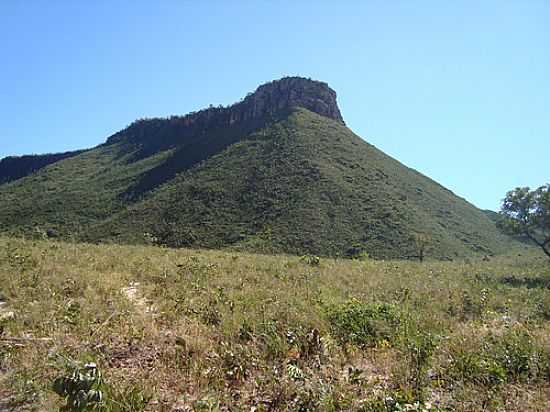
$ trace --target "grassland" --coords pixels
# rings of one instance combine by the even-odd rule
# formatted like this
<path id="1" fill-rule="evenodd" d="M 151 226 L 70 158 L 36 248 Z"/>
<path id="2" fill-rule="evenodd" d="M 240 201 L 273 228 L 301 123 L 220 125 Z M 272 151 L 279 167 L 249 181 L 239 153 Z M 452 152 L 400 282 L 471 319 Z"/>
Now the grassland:
<path id="1" fill-rule="evenodd" d="M 112 411 L 382 411 L 420 410 L 449 411 L 545 411 L 550 399 L 550 267 L 548 260 L 528 250 L 489 260 L 433 261 L 422 262 L 318 259 L 314 257 L 271 256 L 215 251 L 134 246 L 77 244 L 0 238 L 0 362 L 0 410 L 31 411 L 56 411 L 65 401 L 51 389 L 55 379 L 93 361 L 104 376 L 100 387 L 104 396 L 97 410 Z"/>

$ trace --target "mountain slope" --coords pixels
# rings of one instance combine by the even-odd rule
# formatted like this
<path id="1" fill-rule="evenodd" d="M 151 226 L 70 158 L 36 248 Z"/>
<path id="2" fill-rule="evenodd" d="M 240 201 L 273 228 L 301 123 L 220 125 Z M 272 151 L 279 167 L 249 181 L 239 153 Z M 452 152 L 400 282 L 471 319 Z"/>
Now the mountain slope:
<path id="1" fill-rule="evenodd" d="M 504 252 L 509 242 L 483 212 L 430 179 L 406 167 L 356 136 L 345 125 L 336 104 L 336 95 L 326 84 L 298 78 L 289 78 L 263 86 L 236 105 L 225 108 L 213 108 L 183 117 L 139 121 L 108 139 L 104 145 L 45 167 L 33 175 L 0 186 L 0 232 L 29 233 L 37 226 L 57 232 L 62 236 L 91 241 L 143 242 L 153 238 L 166 245 L 226 248 L 266 252 L 308 253 L 337 256 L 364 249 L 375 257 L 409 257 L 417 254 L 411 237 L 418 233 L 428 235 L 428 255 L 439 258 Z"/>
<path id="2" fill-rule="evenodd" d="M 11 156 L 0 160 L 0 184 L 9 182 L 27 176 L 40 169 L 48 165 L 64 159 L 72 157 L 82 153 L 82 151 L 72 151 L 68 152 L 39 155 Z"/>
<path id="3" fill-rule="evenodd" d="M 164 234 L 169 242 L 206 247 L 228 247 L 266 252 L 311 253 L 340 256 L 356 245 L 379 257 L 401 257 L 414 255 L 415 251 L 410 236 L 415 233 L 426 233 L 432 237 L 431 255 L 439 257 L 463 256 L 473 252 L 488 253 L 503 251 L 507 241 L 482 212 L 436 183 L 413 170 L 405 167 L 356 136 L 341 124 L 303 109 L 297 109 L 286 118 L 250 135 L 198 166 L 182 174 L 114 217 L 90 229 L 89 240 L 105 239 L 114 227 L 122 241 L 139 241 L 144 232 Z"/>
<path id="4" fill-rule="evenodd" d="M 50 229 L 64 237 L 79 238 L 89 225 L 107 218 L 127 204 L 121 196 L 136 177 L 165 157 L 168 152 L 162 152 L 138 162 L 128 163 L 127 159 L 133 154 L 132 148 L 121 144 L 114 144 L 93 149 L 71 158 L 53 163 L 26 177 L 0 186 L 0 231 L 13 234 L 27 234 L 35 232 L 35 228 Z"/>

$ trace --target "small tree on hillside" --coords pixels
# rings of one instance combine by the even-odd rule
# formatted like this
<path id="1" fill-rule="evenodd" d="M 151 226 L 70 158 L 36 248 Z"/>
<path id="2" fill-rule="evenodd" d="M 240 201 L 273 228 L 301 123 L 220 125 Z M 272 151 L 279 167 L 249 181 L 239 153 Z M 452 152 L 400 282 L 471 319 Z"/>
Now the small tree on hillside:
<path id="1" fill-rule="evenodd" d="M 498 224 L 505 232 L 525 237 L 542 248 L 545 254 L 550 257 L 550 183 L 531 191 L 528 187 L 517 188 L 507 193 L 502 205 L 500 213 L 502 219 Z"/>
<path id="2" fill-rule="evenodd" d="M 410 237 L 414 245 L 415 251 L 417 253 L 416 257 L 418 258 L 420 262 L 424 262 L 423 261 L 426 255 L 426 252 L 431 242 L 431 238 L 428 234 L 422 233 L 415 233 Z"/>

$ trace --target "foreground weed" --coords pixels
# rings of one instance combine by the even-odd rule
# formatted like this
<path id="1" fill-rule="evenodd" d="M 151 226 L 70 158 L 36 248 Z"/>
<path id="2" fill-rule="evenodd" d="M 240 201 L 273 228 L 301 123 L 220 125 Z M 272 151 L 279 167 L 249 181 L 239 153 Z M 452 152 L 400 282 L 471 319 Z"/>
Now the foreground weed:
<path id="1" fill-rule="evenodd" d="M 494 385 L 509 382 L 531 382 L 548 379 L 548 367 L 547 363 L 548 351 L 536 345 L 529 333 L 520 329 L 513 329 L 500 336 L 491 334 L 482 340 L 479 350 L 459 348 L 453 354 L 453 358 L 449 370 L 449 375 L 463 380 L 485 385 Z"/>
<path id="2" fill-rule="evenodd" d="M 430 412 L 446 412 L 446 410 L 435 406 L 428 402 L 424 402 L 416 400 L 412 392 L 401 389 L 395 389 L 384 393 L 379 396 L 369 400 L 364 403 L 360 410 L 362 412 L 403 412 L 407 411 Z"/>
<path id="3" fill-rule="evenodd" d="M 431 358 L 438 345 L 439 338 L 431 334 L 415 329 L 414 333 L 409 333 L 405 340 L 406 355 L 409 361 L 409 368 L 411 375 L 409 380 L 413 388 L 413 392 L 417 399 L 424 399 L 424 389 L 427 385 L 427 372 L 430 365 Z"/>
<path id="4" fill-rule="evenodd" d="M 352 299 L 342 304 L 333 306 L 327 309 L 327 317 L 331 327 L 331 331 L 340 342 L 344 344 L 350 343 L 362 347 L 370 347 L 382 344 L 391 343 L 397 335 L 397 331 L 401 321 L 401 317 L 396 307 L 390 304 L 371 304 Z"/>
<path id="5" fill-rule="evenodd" d="M 145 393 L 142 389 L 137 387 L 119 388 L 112 387 L 105 382 L 101 372 L 95 363 L 88 363 L 81 367 L 75 366 L 77 363 L 71 362 L 73 366 L 71 371 L 56 378 L 53 383 L 52 388 L 54 392 L 64 399 L 64 403 L 59 410 L 62 412 L 85 412 L 90 411 L 113 412 L 125 412 L 142 411 L 150 400 L 150 396 Z"/>
<path id="6" fill-rule="evenodd" d="M 76 412 L 98 410 L 102 405 L 104 393 L 102 376 L 95 363 L 90 363 L 81 368 L 75 368 L 71 374 L 67 376 L 61 376 L 55 379 L 53 383 L 53 390 L 64 399 L 65 403 L 60 409 L 60 411 L 67 412 Z"/>

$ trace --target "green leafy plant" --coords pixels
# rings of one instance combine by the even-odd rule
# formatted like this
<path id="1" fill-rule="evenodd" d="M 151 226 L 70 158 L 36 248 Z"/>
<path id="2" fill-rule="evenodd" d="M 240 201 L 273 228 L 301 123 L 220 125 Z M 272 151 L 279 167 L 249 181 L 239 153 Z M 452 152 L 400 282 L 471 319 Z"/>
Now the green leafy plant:
<path id="1" fill-rule="evenodd" d="M 220 354 L 219 354 L 226 379 L 230 382 L 239 382 L 244 380 L 249 375 L 249 371 L 247 363 L 247 354 L 241 345 L 236 345 L 232 346 L 224 342 L 221 343 L 222 349 Z"/>
<path id="2" fill-rule="evenodd" d="M 69 376 L 60 376 L 54 380 L 52 388 L 59 396 L 63 397 L 66 403 L 61 409 L 61 411 L 71 412 L 75 412 L 97 410 L 102 404 L 103 398 L 102 383 L 102 376 L 95 363 L 88 363 L 82 368 L 76 368 Z"/>
<path id="3" fill-rule="evenodd" d="M 459 377 L 464 380 L 487 385 L 493 385 L 508 382 L 527 382 L 545 379 L 546 373 L 545 357 L 547 353 L 541 348 L 535 345 L 530 335 L 522 330 L 511 329 L 502 336 L 490 335 L 484 339 L 479 350 L 475 351 L 460 349 L 452 354 L 453 359 L 449 371 L 450 375 Z"/>
<path id="4" fill-rule="evenodd" d="M 423 390 L 426 384 L 426 377 L 431 358 L 438 344 L 438 337 L 434 335 L 415 328 L 413 333 L 410 330 L 405 339 L 405 345 L 406 353 L 409 363 L 409 368 L 412 375 L 410 379 L 412 385 L 417 399 L 423 399 Z"/>
<path id="5" fill-rule="evenodd" d="M 64 403 L 59 410 L 62 412 L 86 412 L 90 411 L 113 412 L 135 412 L 143 410 L 151 398 L 148 393 L 138 386 L 117 387 L 113 387 L 107 384 L 103 379 L 102 374 L 97 365 L 93 362 L 87 363 L 82 367 L 77 366 L 75 362 L 69 361 L 72 365 L 67 374 L 63 374 L 55 379 L 52 385 L 53 391 L 64 399 Z"/>
<path id="6" fill-rule="evenodd" d="M 452 363 L 449 371 L 451 376 L 458 379 L 486 385 L 491 385 L 503 383 L 506 379 L 506 370 L 499 363 L 482 353 L 465 350 L 459 350 L 453 354 Z"/>
<path id="7" fill-rule="evenodd" d="M 432 405 L 428 403 L 423 403 L 416 400 L 412 392 L 401 388 L 397 388 L 386 391 L 366 401 L 361 410 L 363 412 L 391 412 L 414 411 L 431 411 L 438 412 L 441 410 L 434 408 L 432 410 Z"/>
<path id="8" fill-rule="evenodd" d="M 319 256 L 311 255 L 305 255 L 301 256 L 300 260 L 307 264 L 311 266 L 319 266 L 320 264 L 320 258 Z"/>
<path id="9" fill-rule="evenodd" d="M 461 316 L 463 320 L 481 318 L 484 314 L 487 309 L 488 300 L 489 296 L 489 289 L 483 288 L 478 296 L 474 296 L 470 293 L 468 291 L 464 291 L 462 295 Z"/>
<path id="10" fill-rule="evenodd" d="M 385 342 L 391 342 L 396 335 L 401 319 L 399 312 L 394 305 L 386 304 L 371 304 L 352 299 L 342 304 L 328 308 L 327 313 L 327 317 L 331 327 L 332 334 L 343 343 L 351 343 L 356 345 L 365 347 L 372 346 Z"/>
<path id="11" fill-rule="evenodd" d="M 81 312 L 81 308 L 79 303 L 75 301 L 71 300 L 69 300 L 65 307 L 65 309 L 63 319 L 66 322 L 71 325 L 76 325 L 78 322 Z"/>
<path id="12" fill-rule="evenodd" d="M 294 380 L 301 380 L 305 379 L 305 375 L 303 371 L 296 365 L 292 364 L 288 364 L 287 367 L 287 373 L 290 378 Z"/>
<path id="13" fill-rule="evenodd" d="M 368 252 L 366 251 L 362 245 L 356 245 L 349 247 L 345 252 L 345 256 L 351 259 L 356 260 L 365 260 L 369 258 L 370 257 Z"/>

